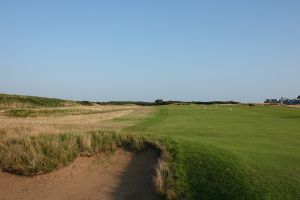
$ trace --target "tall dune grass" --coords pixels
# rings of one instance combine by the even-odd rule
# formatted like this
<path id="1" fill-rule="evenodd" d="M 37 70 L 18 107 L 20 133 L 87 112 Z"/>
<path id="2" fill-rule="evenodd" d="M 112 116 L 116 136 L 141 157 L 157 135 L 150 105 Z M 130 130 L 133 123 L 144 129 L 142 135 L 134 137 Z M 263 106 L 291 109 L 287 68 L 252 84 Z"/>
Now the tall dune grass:
<path id="1" fill-rule="evenodd" d="M 4 94 L 0 94 L 0 109 L 15 108 L 34 107 L 55 107 L 64 106 L 77 105 L 78 103 L 72 101 L 64 100 L 53 98 L 38 97 L 32 96 L 14 95 Z"/>
<path id="2" fill-rule="evenodd" d="M 175 196 L 175 191 L 172 187 L 174 186 L 174 178 L 170 167 L 171 157 L 166 147 L 161 140 L 153 137 L 128 134 L 123 134 L 114 132 L 92 131 L 94 132 L 82 133 L 66 133 L 54 135 L 46 135 L 46 134 L 31 136 L 33 135 L 24 135 L 13 137 L 3 137 L 0 141 L 0 168 L 4 171 L 20 175 L 32 176 L 39 174 L 47 173 L 67 165 L 71 162 L 78 156 L 90 156 L 99 152 L 110 152 L 114 151 L 118 148 L 124 148 L 131 151 L 138 151 L 148 147 L 152 148 L 159 154 L 159 160 L 155 170 L 155 175 L 153 179 L 154 184 L 157 191 L 168 199 L 173 199 Z"/>

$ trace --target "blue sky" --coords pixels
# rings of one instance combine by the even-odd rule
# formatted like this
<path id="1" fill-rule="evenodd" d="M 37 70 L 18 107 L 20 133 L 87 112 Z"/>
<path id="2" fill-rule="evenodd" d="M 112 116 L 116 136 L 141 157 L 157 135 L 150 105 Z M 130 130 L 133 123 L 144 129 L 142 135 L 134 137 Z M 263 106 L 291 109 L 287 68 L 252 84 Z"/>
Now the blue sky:
<path id="1" fill-rule="evenodd" d="M 106 101 L 111 100 L 138 100 L 151 101 L 157 98 L 180 100 L 233 100 L 245 102 L 259 102 L 270 97 L 297 97 L 300 93 L 300 1 L 264 0 L 232 1 L 148 0 L 66 1 L 30 1 L 0 0 L 0 93 L 12 93 L 84 100 Z"/>

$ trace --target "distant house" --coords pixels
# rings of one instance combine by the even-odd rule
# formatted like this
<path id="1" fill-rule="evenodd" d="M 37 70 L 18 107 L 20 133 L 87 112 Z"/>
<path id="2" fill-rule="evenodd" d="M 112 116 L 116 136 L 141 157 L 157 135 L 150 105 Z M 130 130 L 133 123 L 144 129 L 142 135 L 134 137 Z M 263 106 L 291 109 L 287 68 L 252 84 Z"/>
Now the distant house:
<path id="1" fill-rule="evenodd" d="M 266 98 L 265 103 L 279 103 L 287 105 L 296 105 L 300 104 L 300 95 L 295 99 L 290 99 L 281 97 L 279 100 L 275 99 L 267 99 Z"/>
<path id="2" fill-rule="evenodd" d="M 163 104 L 164 102 L 164 100 L 162 99 L 157 99 L 156 101 L 155 99 L 155 104 Z"/>
<path id="3" fill-rule="evenodd" d="M 264 103 L 280 103 L 280 101 L 276 99 L 266 99 Z"/>

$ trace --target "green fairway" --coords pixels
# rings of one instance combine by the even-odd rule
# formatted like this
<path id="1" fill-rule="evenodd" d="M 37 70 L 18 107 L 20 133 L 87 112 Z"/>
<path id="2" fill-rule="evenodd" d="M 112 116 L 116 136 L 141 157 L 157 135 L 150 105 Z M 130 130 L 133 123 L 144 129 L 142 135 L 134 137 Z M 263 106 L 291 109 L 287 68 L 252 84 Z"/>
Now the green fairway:
<path id="1" fill-rule="evenodd" d="M 275 106 L 253 106 L 239 105 L 233 106 L 225 105 L 219 106 L 213 105 L 209 106 L 193 105 L 170 105 L 158 107 L 156 112 L 152 117 L 127 130 L 131 132 L 165 136 L 172 141 L 170 145 L 173 149 L 176 159 L 173 164 L 176 171 L 176 178 L 178 189 L 182 190 L 186 199 L 300 199 L 300 109 Z"/>

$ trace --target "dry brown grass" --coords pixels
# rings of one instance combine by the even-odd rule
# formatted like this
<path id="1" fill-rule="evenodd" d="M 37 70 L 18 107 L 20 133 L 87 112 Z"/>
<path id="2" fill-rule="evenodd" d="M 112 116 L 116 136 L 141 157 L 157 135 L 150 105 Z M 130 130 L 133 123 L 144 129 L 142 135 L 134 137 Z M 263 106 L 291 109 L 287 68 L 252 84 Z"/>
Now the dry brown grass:
<path id="1" fill-rule="evenodd" d="M 136 120 L 143 118 L 150 114 L 154 109 L 150 107 L 144 107 L 132 105 L 124 106 L 101 106 L 97 106 L 78 106 L 70 108 L 54 108 L 57 109 L 72 109 L 78 111 L 78 110 L 83 112 L 83 114 L 78 114 L 74 115 L 72 112 L 68 115 L 64 115 L 60 116 L 55 115 L 31 117 L 14 117 L 6 116 L 4 112 L 0 113 L 0 138 L 2 134 L 3 135 L 9 136 L 29 134 L 31 135 L 44 134 L 55 134 L 63 132 L 79 132 L 95 130 L 120 130 L 123 128 L 133 125 Z M 128 120 L 113 120 L 121 117 Z M 87 114 L 87 111 L 91 111 L 92 114 Z M 41 108 L 44 109 L 55 109 L 53 108 Z"/>
<path id="2" fill-rule="evenodd" d="M 153 142 L 156 149 L 159 149 L 160 153 L 160 158 L 159 158 L 157 166 L 155 168 L 155 176 L 153 177 L 153 181 L 156 191 L 160 194 L 166 197 L 166 199 L 175 199 L 176 195 L 176 193 L 173 186 L 174 184 L 174 179 L 172 171 L 170 167 L 172 160 L 171 156 L 165 145 L 161 141 L 155 140 Z"/>

